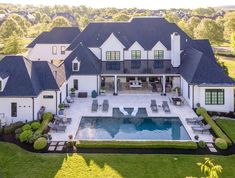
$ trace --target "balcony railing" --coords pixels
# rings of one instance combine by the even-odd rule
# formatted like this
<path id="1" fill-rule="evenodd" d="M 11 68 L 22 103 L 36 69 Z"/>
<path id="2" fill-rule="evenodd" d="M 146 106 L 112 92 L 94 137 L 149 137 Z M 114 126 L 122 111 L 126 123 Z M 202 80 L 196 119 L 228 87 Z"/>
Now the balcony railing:
<path id="1" fill-rule="evenodd" d="M 136 60 L 113 61 L 102 61 L 102 73 L 105 74 L 176 74 L 178 73 L 178 69 L 173 67 L 171 63 L 171 60 L 140 60 L 136 59 Z"/>

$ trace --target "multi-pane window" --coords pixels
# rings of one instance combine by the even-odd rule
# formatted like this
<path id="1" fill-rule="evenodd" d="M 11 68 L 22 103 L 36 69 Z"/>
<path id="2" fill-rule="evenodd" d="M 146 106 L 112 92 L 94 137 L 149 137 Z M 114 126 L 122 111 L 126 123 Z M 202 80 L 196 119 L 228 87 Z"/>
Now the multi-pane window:
<path id="1" fill-rule="evenodd" d="M 120 60 L 120 51 L 107 51 L 106 54 L 106 60 Z"/>
<path id="2" fill-rule="evenodd" d="M 43 95 L 43 98 L 46 99 L 53 99 L 53 95 Z"/>
<path id="3" fill-rule="evenodd" d="M 222 89 L 206 89 L 205 94 L 205 104 L 208 105 L 223 105 L 224 103 L 224 90 Z"/>
<path id="4" fill-rule="evenodd" d="M 11 103 L 11 117 L 17 117 L 17 103 Z"/>
<path id="5" fill-rule="evenodd" d="M 164 59 L 164 51 L 162 50 L 154 50 L 154 59 Z"/>
<path id="6" fill-rule="evenodd" d="M 131 53 L 131 59 L 141 59 L 141 51 L 139 50 L 132 50 Z"/>
<path id="7" fill-rule="evenodd" d="M 66 47 L 65 46 L 61 46 L 61 54 L 64 55 L 65 53 Z"/>
<path id="8" fill-rule="evenodd" d="M 55 55 L 57 54 L 57 47 L 56 46 L 52 46 L 52 54 Z"/>
<path id="9" fill-rule="evenodd" d="M 154 67 L 155 69 L 159 69 L 164 68 L 164 65 L 163 60 L 158 60 L 154 61 Z"/>

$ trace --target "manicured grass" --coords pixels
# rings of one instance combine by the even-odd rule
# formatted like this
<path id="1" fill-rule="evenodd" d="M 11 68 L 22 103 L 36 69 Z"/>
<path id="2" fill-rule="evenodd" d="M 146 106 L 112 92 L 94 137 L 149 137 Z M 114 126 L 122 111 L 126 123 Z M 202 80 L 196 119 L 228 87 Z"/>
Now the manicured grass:
<path id="1" fill-rule="evenodd" d="M 225 178 L 234 177 L 235 173 L 234 165 L 235 163 L 235 155 L 231 156 L 209 156 L 205 155 L 201 156 L 193 155 L 156 155 L 118 154 L 38 154 L 25 151 L 15 145 L 0 142 L 0 173 L 1 177 L 28 178 L 54 178 L 52 177 L 61 178 L 96 178 L 94 177 L 103 178 L 108 178 L 112 177 L 119 178 L 154 178 L 158 177 L 171 178 L 183 178 L 187 176 L 201 177 L 202 175 L 199 168 L 196 164 L 198 162 L 203 162 L 205 157 L 208 157 L 214 160 L 215 164 L 219 164 L 223 166 L 223 171 L 221 177 Z"/>
<path id="2" fill-rule="evenodd" d="M 220 127 L 229 137 L 233 142 L 234 144 L 235 142 L 235 120 L 229 120 L 221 119 L 217 119 L 216 122 Z"/>
<path id="3" fill-rule="evenodd" d="M 197 144 L 191 141 L 180 142 L 178 141 L 145 141 L 141 142 L 131 141 L 78 141 L 75 145 L 79 148 L 168 148 L 187 149 L 197 149 Z"/>

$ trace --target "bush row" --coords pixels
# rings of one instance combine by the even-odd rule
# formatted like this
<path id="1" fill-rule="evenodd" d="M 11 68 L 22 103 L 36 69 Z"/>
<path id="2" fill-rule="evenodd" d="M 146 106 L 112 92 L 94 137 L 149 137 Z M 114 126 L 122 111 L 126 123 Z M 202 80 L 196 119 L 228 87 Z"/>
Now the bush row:
<path id="1" fill-rule="evenodd" d="M 231 140 L 229 139 L 217 125 L 208 114 L 206 110 L 207 109 L 205 109 L 201 107 L 199 109 L 198 107 L 196 111 L 197 113 L 197 114 L 202 116 L 208 124 L 209 124 L 216 135 L 218 137 L 223 139 L 227 142 L 230 147 L 232 144 Z"/>
<path id="2" fill-rule="evenodd" d="M 142 142 L 136 141 L 93 141 L 83 140 L 81 141 L 77 141 L 76 143 L 76 147 L 79 148 L 166 148 L 185 149 L 197 149 L 197 145 L 195 142 L 191 141 L 180 142 L 178 141 L 140 141 Z"/>

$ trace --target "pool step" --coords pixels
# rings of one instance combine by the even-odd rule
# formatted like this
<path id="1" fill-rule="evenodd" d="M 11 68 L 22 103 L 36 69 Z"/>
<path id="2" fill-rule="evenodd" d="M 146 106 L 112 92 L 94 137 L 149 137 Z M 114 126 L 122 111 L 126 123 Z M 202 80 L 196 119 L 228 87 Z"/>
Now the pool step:
<path id="1" fill-rule="evenodd" d="M 211 152 L 216 153 L 217 151 L 213 144 L 212 143 L 208 143 L 206 144 L 210 151 Z"/>

